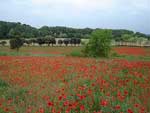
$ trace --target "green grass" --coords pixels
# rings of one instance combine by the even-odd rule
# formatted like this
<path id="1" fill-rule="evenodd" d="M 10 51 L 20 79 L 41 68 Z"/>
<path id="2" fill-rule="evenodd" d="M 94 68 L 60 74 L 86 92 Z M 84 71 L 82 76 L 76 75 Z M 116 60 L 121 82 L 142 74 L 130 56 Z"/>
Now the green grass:
<path id="1" fill-rule="evenodd" d="M 111 56 L 111 58 L 115 59 L 119 59 L 117 58 L 121 59 L 125 59 L 131 61 L 150 61 L 150 56 L 139 56 L 125 55 L 118 55 L 116 56 Z"/>
<path id="2" fill-rule="evenodd" d="M 84 56 L 81 51 L 82 49 L 82 47 L 24 47 L 20 48 L 20 51 L 18 52 L 14 50 L 12 50 L 8 47 L 1 47 L 0 50 L 0 56 L 33 56 L 48 57 L 52 57 L 67 56 L 78 57 L 82 57 Z M 133 59 L 133 61 L 137 60 L 142 61 L 150 61 L 150 56 L 138 56 L 124 55 L 120 55 L 114 52 L 109 58 L 110 59 L 126 59 L 132 61 Z M 149 52 L 150 50 L 149 48 L 146 48 L 147 52 Z M 99 58 L 102 59 L 107 59 L 105 58 Z"/>
<path id="3" fill-rule="evenodd" d="M 8 83 L 1 79 L 0 80 L 0 89 L 7 88 L 9 86 Z"/>
<path id="4" fill-rule="evenodd" d="M 29 56 L 31 54 L 27 53 L 17 52 L 5 52 L 1 51 L 0 54 L 0 56 Z"/>
<path id="5" fill-rule="evenodd" d="M 75 50 L 67 54 L 66 55 L 66 56 L 79 57 L 83 57 L 83 55 L 81 51 Z"/>
<path id="6" fill-rule="evenodd" d="M 4 94 L 7 90 L 9 88 L 9 84 L 5 81 L 1 79 L 0 80 L 0 96 L 3 95 L 4 95 Z M 1 110 L 0 112 L 1 113 Z"/>
<path id="7" fill-rule="evenodd" d="M 50 54 L 34 54 L 21 52 L 0 52 L 0 56 L 39 56 L 43 57 L 41 56 L 46 57 L 51 57 L 56 56 L 54 57 L 60 56 L 64 56 L 64 55 Z"/>

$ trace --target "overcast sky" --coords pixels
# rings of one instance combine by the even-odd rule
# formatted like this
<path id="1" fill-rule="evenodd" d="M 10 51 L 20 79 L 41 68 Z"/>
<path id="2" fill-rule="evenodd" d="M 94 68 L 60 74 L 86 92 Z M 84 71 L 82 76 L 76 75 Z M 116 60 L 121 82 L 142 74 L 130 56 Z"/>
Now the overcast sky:
<path id="1" fill-rule="evenodd" d="M 15 22 L 19 22 L 32 25 L 32 26 L 36 27 L 40 27 L 44 25 L 53 26 L 64 26 L 82 28 L 88 27 L 95 28 L 102 28 L 123 29 L 127 29 L 135 31 L 139 31 L 145 33 L 150 34 L 150 0 L 0 0 L 0 20 L 7 21 Z"/>

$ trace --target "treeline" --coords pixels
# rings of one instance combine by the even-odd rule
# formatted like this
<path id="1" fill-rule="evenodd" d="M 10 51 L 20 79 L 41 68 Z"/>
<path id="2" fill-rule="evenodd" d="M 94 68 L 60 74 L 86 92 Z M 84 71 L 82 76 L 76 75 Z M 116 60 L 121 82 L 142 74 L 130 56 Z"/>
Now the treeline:
<path id="1" fill-rule="evenodd" d="M 12 22 L 8 22 L 0 21 L 0 39 L 11 39 L 15 37 L 28 38 L 40 38 L 48 36 L 50 36 L 54 38 L 85 38 L 89 38 L 90 35 L 95 29 L 88 28 L 80 29 L 64 27 L 58 27 L 60 26 L 52 27 L 44 26 L 38 29 L 29 25 L 18 23 Z M 150 36 L 147 35 L 139 32 L 134 33 L 133 31 L 127 30 L 121 29 L 123 30 L 112 30 L 113 39 L 117 41 L 118 41 L 122 40 L 122 36 L 124 35 L 128 35 L 134 37 L 141 37 L 150 39 Z"/>
<path id="2" fill-rule="evenodd" d="M 24 44 L 28 45 L 28 46 L 37 44 L 41 46 L 44 44 L 46 44 L 48 46 L 54 46 L 55 45 L 60 46 L 65 45 L 66 46 L 70 45 L 73 46 L 77 46 L 81 44 L 81 39 L 77 38 L 73 38 L 69 39 L 70 38 L 56 40 L 55 38 L 49 37 L 45 37 L 47 38 L 42 38 L 32 39 L 26 40 L 28 39 L 21 39 L 23 43 Z"/>
<path id="3" fill-rule="evenodd" d="M 12 39 L 9 41 L 10 45 L 11 50 L 12 49 L 17 49 L 15 50 L 19 51 L 19 48 L 25 44 L 27 44 L 29 47 L 32 43 L 32 45 L 37 44 L 39 44 L 41 47 L 43 44 L 47 44 L 49 46 L 55 46 L 53 45 L 62 46 L 64 44 L 66 46 L 70 45 L 71 46 L 79 46 L 81 43 L 81 39 L 77 38 L 79 39 L 75 38 L 69 39 L 65 39 L 61 40 L 60 38 L 57 42 L 55 38 L 48 37 L 46 38 L 42 38 L 32 39 L 26 40 L 28 39 L 16 38 Z M 0 43 L 0 44 L 0 45 L 4 46 L 6 45 L 1 42 Z"/>

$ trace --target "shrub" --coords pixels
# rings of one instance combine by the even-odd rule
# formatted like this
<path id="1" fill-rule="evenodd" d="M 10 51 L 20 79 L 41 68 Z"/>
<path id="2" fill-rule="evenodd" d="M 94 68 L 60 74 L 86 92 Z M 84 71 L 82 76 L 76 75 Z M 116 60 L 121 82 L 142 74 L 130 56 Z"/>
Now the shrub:
<path id="1" fill-rule="evenodd" d="M 89 42 L 85 45 L 85 47 L 83 51 L 85 56 L 96 57 L 108 57 L 111 49 L 111 40 L 112 34 L 111 30 L 96 30 L 91 34 Z"/>

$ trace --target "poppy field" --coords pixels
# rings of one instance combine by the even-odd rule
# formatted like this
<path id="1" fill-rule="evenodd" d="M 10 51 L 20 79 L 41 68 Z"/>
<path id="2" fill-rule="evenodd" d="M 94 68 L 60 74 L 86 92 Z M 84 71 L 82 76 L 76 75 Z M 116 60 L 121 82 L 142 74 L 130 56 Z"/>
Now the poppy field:
<path id="1" fill-rule="evenodd" d="M 140 56 L 150 56 L 150 48 L 146 48 L 134 47 L 118 47 L 114 48 L 114 50 L 115 51 L 119 54 L 123 55 L 127 55 Z"/>
<path id="2" fill-rule="evenodd" d="M 64 56 L 51 57 L 31 56 L 0 56 L 0 113 L 150 113 L 150 61 L 144 61 L 136 60 L 132 61 L 125 59 L 113 58 L 115 59 L 103 59 L 87 58 Z M 149 49 L 146 49 L 147 56 L 149 53 Z M 134 55 L 143 55 L 143 53 L 138 53 Z"/>

